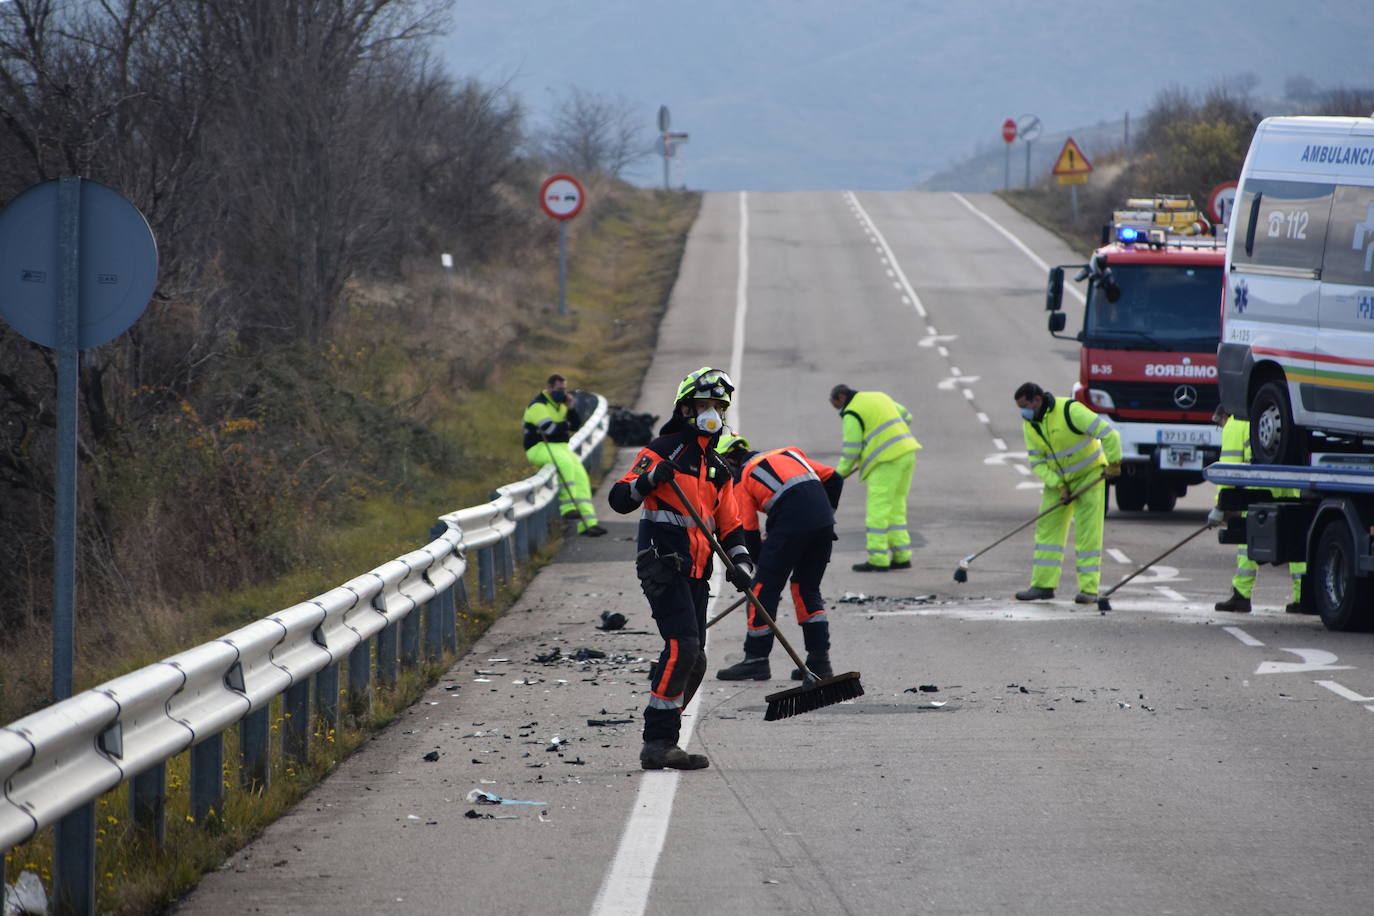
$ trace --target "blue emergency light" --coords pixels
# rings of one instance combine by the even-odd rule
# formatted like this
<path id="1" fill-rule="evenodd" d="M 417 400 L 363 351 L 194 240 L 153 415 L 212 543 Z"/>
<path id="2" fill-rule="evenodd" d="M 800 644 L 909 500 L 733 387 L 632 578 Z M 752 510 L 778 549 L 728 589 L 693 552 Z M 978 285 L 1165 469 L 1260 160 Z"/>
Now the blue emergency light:
<path id="1" fill-rule="evenodd" d="M 1122 226 L 1118 228 L 1118 238 L 1120 242 L 1127 244 L 1135 243 L 1141 239 L 1142 233 L 1138 228 L 1127 226 Z"/>

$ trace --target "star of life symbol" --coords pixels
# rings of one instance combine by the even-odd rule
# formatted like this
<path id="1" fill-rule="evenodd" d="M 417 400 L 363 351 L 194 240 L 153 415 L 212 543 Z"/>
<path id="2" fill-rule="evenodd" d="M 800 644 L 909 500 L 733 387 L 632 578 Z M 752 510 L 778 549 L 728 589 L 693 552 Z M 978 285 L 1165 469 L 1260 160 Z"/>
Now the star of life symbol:
<path id="1" fill-rule="evenodd" d="M 1233 300 L 1235 308 L 1238 313 L 1243 313 L 1248 305 L 1248 288 L 1246 283 L 1242 280 L 1235 285 Z"/>

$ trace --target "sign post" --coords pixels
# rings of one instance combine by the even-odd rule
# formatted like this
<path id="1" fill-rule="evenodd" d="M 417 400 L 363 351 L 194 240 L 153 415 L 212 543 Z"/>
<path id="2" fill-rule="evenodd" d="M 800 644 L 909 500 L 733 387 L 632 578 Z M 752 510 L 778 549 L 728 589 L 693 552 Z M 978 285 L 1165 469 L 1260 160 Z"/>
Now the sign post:
<path id="1" fill-rule="evenodd" d="M 540 189 L 540 205 L 546 214 L 559 221 L 559 315 L 566 315 L 566 222 L 575 217 L 583 207 L 585 192 L 579 181 L 571 175 L 556 174 L 546 179 Z"/>
<path id="2" fill-rule="evenodd" d="M 1069 136 L 1066 140 L 1053 168 L 1052 173 L 1061 185 L 1070 184 L 1071 194 L 1072 218 L 1076 223 L 1078 216 L 1077 184 L 1086 183 L 1094 168 L 1073 139 Z"/>
<path id="3" fill-rule="evenodd" d="M 109 187 L 77 177 L 64 177 L 30 187 L 0 210 L 0 315 L 30 341 L 57 351 L 56 429 L 52 686 L 53 700 L 70 699 L 74 690 L 75 599 L 78 457 L 77 453 L 79 350 L 109 342 L 129 328 L 143 313 L 156 286 L 157 258 L 155 240 L 144 217 L 133 204 Z M 94 912 L 95 804 L 88 803 L 63 816 L 56 825 L 54 851 L 56 904 L 60 912 Z"/>
<path id="4" fill-rule="evenodd" d="M 1207 202 L 1207 210 L 1216 226 L 1229 226 L 1229 218 L 1234 207 L 1238 185 L 1237 181 L 1228 181 L 1217 185 L 1209 194 Z"/>
<path id="5" fill-rule="evenodd" d="M 1030 184 L 1031 143 L 1040 136 L 1043 128 L 1040 120 L 1036 115 L 1027 114 L 1022 116 L 1017 123 L 1017 136 L 1026 143 L 1025 184 L 1025 189 L 1029 190 Z"/>
<path id="6" fill-rule="evenodd" d="M 1006 145 L 1006 150 L 1004 176 L 1004 190 L 1009 190 L 1009 176 L 1011 147 L 1017 136 L 1018 129 L 1015 120 L 1008 118 L 1002 123 L 1001 135 Z"/>

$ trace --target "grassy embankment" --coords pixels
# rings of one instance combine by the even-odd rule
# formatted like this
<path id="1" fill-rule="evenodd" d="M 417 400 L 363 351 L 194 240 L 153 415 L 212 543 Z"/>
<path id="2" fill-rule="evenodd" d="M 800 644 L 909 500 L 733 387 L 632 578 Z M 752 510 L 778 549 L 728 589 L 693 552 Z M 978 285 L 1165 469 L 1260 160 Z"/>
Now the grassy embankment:
<path id="1" fill-rule="evenodd" d="M 136 631 L 141 638 L 83 656 L 77 670 L 80 691 L 309 598 L 422 544 L 438 514 L 486 501 L 495 487 L 532 473 L 520 449 L 519 415 L 550 371 L 563 372 L 574 386 L 601 393 L 613 403 L 632 404 L 655 345 L 658 321 L 678 271 L 686 236 L 700 203 L 698 195 L 631 189 L 589 188 L 589 205 L 570 232 L 567 316 L 557 315 L 557 249 L 547 251 L 548 259 L 479 277 L 431 273 L 402 286 L 363 289 L 324 359 L 378 404 L 405 411 L 462 461 L 451 477 L 406 467 L 404 487 L 379 480 L 360 490 L 341 518 L 314 537 L 306 564 L 272 581 L 210 596 L 173 609 L 129 609 L 129 619 L 104 621 L 101 634 Z M 169 761 L 167 838 L 159 848 L 127 828 L 127 786 L 109 793 L 97 802 L 97 889 L 101 913 L 148 913 L 162 909 L 289 807 L 372 733 L 396 717 L 457 659 L 451 657 L 404 676 L 394 689 L 377 689 L 370 714 L 333 732 L 316 725 L 307 766 L 273 772 L 269 787 L 239 788 L 237 765 L 226 764 L 226 804 L 207 824 L 195 825 L 189 815 L 189 753 Z M 470 606 L 460 619 L 460 654 L 517 596 L 547 553 L 502 588 L 494 606 Z M 47 675 L 46 648 L 30 640 L 0 657 L 9 683 L 26 684 L 38 696 Z M 4 871 L 8 881 L 27 868 L 52 881 L 51 829 L 6 854 Z M 32 705 L 33 697 L 11 689 L 3 698 L 12 709 Z M 233 728 L 226 735 L 226 761 L 237 761 L 238 736 Z M 279 702 L 271 716 L 274 742 L 282 722 Z M 307 396 L 328 397 L 323 388 Z"/>

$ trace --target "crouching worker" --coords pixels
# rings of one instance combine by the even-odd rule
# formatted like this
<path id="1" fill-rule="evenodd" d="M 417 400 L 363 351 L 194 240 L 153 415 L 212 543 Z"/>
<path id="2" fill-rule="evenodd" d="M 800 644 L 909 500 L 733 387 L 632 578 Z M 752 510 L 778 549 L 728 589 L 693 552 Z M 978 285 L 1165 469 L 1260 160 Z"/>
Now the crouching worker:
<path id="1" fill-rule="evenodd" d="M 738 436 L 725 436 L 717 446 L 737 475 L 737 495 L 748 549 L 759 561 L 754 593 L 765 610 L 776 620 L 782 590 L 791 578 L 791 592 L 806 651 L 806 667 L 820 678 L 832 677 L 829 625 L 820 588 L 835 538 L 834 519 L 844 480 L 834 469 L 805 455 L 800 448 L 788 447 L 761 452 L 752 451 L 747 440 Z M 771 676 L 769 657 L 775 640 L 773 631 L 749 603 L 743 661 L 718 671 L 719 680 L 768 680 Z M 767 514 L 766 538 L 760 538 L 758 512 Z M 801 669 L 793 669 L 792 680 L 802 680 Z"/>
<path id="2" fill-rule="evenodd" d="M 704 646 L 713 555 L 709 540 L 680 501 L 670 482 L 674 480 L 705 525 L 713 527 L 736 570 L 730 582 L 742 591 L 750 587 L 754 572 L 738 510 L 731 470 L 713 447 L 722 430 L 734 387 L 725 371 L 704 367 L 688 375 L 678 388 L 672 416 L 655 439 L 640 451 L 630 470 L 611 488 L 608 499 L 612 508 L 623 515 L 640 510 L 636 571 L 665 646 L 652 668 L 650 697 L 645 713 L 640 763 L 644 769 L 699 769 L 710 765 L 705 755 L 688 753 L 678 746 L 682 711 L 690 703 L 707 670 Z"/>

